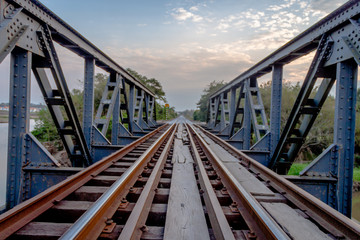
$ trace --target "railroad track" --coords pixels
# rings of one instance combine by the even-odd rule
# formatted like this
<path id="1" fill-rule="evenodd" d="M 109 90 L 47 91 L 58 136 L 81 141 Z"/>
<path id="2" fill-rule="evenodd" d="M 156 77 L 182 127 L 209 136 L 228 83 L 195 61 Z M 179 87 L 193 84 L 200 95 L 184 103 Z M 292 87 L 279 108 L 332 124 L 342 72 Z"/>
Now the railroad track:
<path id="1" fill-rule="evenodd" d="M 329 239 L 344 238 L 353 239 L 360 238 L 360 227 L 350 220 L 234 148 L 199 127 L 189 124 L 185 124 L 185 120 L 179 120 L 178 123 L 162 127 L 106 158 L 0 216 L 0 238 L 21 239 L 170 239 Z"/>

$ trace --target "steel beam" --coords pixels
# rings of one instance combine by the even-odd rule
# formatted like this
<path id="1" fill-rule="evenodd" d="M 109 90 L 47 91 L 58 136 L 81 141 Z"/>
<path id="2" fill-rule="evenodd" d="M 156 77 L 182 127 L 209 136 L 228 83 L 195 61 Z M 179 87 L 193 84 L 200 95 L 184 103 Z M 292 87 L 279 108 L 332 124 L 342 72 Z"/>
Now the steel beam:
<path id="1" fill-rule="evenodd" d="M 270 144 L 269 148 L 270 152 L 271 157 L 273 153 L 280 138 L 281 118 L 281 114 L 282 92 L 282 88 L 283 70 L 283 66 L 281 65 L 275 64 L 277 65 L 273 65 L 272 74 L 271 97 L 271 101 L 270 124 Z"/>
<path id="2" fill-rule="evenodd" d="M 130 82 L 140 88 L 141 88 L 150 95 L 154 96 L 154 94 L 143 84 L 124 69 L 108 56 L 79 33 L 54 13 L 37 0 L 32 0 L 28 1 L 24 0 L 5 0 L 8 4 L 20 6 L 22 9 L 21 13 L 40 23 L 40 25 L 47 24 L 50 28 L 53 39 L 58 43 L 73 52 L 74 52 L 82 57 L 91 57 L 95 59 L 95 65 L 103 69 L 108 72 L 114 71 L 119 74 L 120 74 Z"/>
<path id="3" fill-rule="evenodd" d="M 26 50 L 16 48 L 11 52 L 10 75 L 10 91 L 9 108 L 8 153 L 7 179 L 6 204 L 6 208 L 9 209 L 20 203 L 29 196 L 30 179 L 28 174 L 24 174 L 22 170 L 23 166 L 31 160 L 26 158 L 25 135 L 29 130 L 30 88 L 31 66 L 32 54 Z"/>
<path id="4" fill-rule="evenodd" d="M 91 151 L 92 134 L 92 130 L 94 111 L 94 64 L 95 60 L 92 58 L 85 58 L 85 64 L 84 85 L 84 92 L 83 105 L 84 103 L 83 112 L 83 130 L 87 145 L 90 151 Z"/>
<path id="5" fill-rule="evenodd" d="M 338 210 L 347 216 L 351 217 L 352 203 L 351 199 L 352 195 L 353 172 L 354 160 L 355 130 L 356 98 L 357 84 L 357 72 L 358 66 L 354 60 L 343 62 L 337 64 L 337 68 L 336 99 L 334 133 L 334 140 L 340 147 L 339 153 L 338 172 L 339 176 L 338 185 Z"/>

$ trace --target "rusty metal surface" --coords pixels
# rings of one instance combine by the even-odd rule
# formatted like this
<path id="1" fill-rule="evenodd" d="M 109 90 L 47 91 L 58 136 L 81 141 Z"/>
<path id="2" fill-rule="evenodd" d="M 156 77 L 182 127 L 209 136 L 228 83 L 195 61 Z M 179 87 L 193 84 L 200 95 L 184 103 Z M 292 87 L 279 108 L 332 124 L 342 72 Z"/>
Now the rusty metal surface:
<path id="1" fill-rule="evenodd" d="M 176 128 L 171 134 L 167 141 L 166 145 L 162 151 L 162 152 L 146 184 L 143 189 L 139 198 L 135 206 L 124 227 L 118 239 L 140 239 L 143 232 L 142 230 L 144 227 L 146 228 L 145 224 L 155 193 L 158 184 L 162 173 L 161 169 L 162 169 L 165 163 L 175 135 Z"/>
<path id="2" fill-rule="evenodd" d="M 142 154 L 130 168 L 126 170 L 116 182 L 86 211 L 66 232 L 60 239 L 97 239 L 101 232 L 106 226 L 106 221 L 112 218 L 113 215 L 119 206 L 119 202 L 126 196 L 127 192 L 125 190 L 130 188 L 137 180 L 136 176 L 140 174 L 147 161 L 151 158 L 168 136 L 174 131 L 175 126 L 174 124 L 169 128 Z"/>
<path id="3" fill-rule="evenodd" d="M 189 133 L 190 143 L 194 154 L 195 160 L 199 168 L 199 180 L 201 187 L 205 193 L 203 194 L 209 217 L 216 239 L 235 239 L 231 229 L 227 222 L 227 221 L 223 212 L 220 204 L 213 190 L 213 188 L 208 177 L 205 169 L 202 163 L 201 158 L 197 150 L 196 151 L 196 146 L 192 135 Z M 190 132 L 189 126 L 186 124 L 187 131 Z"/>
<path id="4" fill-rule="evenodd" d="M 356 223 L 310 194 L 271 170 L 267 168 L 255 160 L 251 158 L 225 141 L 205 130 L 201 129 L 204 133 L 219 144 L 225 147 L 240 160 L 240 163 L 250 169 L 279 192 L 283 194 L 287 199 L 312 218 L 320 225 L 326 229 L 335 236 L 341 238 L 358 239 L 360 236 L 360 225 Z"/>
<path id="5" fill-rule="evenodd" d="M 167 126 L 163 124 L 163 126 L 128 145 L 122 149 L 109 156 L 76 174 L 70 177 L 64 181 L 50 188 L 37 196 L 26 201 L 1 215 L 0 216 L 0 239 L 4 239 L 11 235 L 44 212 L 52 207 L 85 183 L 96 176 L 115 162 L 116 160 L 121 158 L 131 151 L 143 142 L 153 136 Z"/>
<path id="6" fill-rule="evenodd" d="M 218 157 L 210 148 L 203 138 L 197 132 L 192 125 L 188 125 L 189 128 L 199 142 L 202 148 L 207 152 L 207 156 L 212 159 L 217 166 L 217 170 L 221 173 L 222 181 L 225 181 L 232 187 L 228 189 L 234 192 L 234 193 L 241 202 L 240 202 L 246 209 L 248 213 L 244 212 L 245 215 L 242 217 L 246 218 L 248 225 L 250 225 L 254 234 L 261 239 L 290 239 L 289 237 L 281 228 L 275 221 L 263 208 L 250 193 L 247 192 L 222 162 Z M 231 207 L 236 208 L 238 207 L 235 204 Z"/>

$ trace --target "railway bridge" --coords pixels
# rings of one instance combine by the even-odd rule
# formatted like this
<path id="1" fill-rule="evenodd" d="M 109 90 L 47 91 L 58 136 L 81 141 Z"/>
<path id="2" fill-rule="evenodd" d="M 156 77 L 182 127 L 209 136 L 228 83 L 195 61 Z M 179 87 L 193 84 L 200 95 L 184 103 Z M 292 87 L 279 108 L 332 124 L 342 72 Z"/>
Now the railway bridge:
<path id="1" fill-rule="evenodd" d="M 352 186 L 354 159 L 356 98 L 358 69 L 360 62 L 360 1 L 349 1 L 237 77 L 209 97 L 207 124 L 194 124 L 182 117 L 160 125 L 156 120 L 156 101 L 154 93 L 40 2 L 36 0 L 0 0 L 0 63 L 10 54 L 10 108 L 9 123 L 6 209 L 0 217 L 0 239 L 247 239 L 360 239 L 360 226 L 351 219 Z M 333 86 L 336 88 L 333 143 L 296 177 L 286 176 Z M 39 86 L 72 166 L 66 167 L 56 160 L 29 131 L 30 86 L 32 73 Z M 281 122 L 282 91 L 283 71 L 287 64 L 310 53 L 315 53 L 291 112 L 282 131 Z M 70 50 L 84 59 L 84 74 L 83 123 L 80 122 L 54 43 Z M 97 66 L 110 74 L 98 109 L 94 109 L 94 70 Z M 272 74 L 270 117 L 266 115 L 257 79 L 266 74 Z"/>

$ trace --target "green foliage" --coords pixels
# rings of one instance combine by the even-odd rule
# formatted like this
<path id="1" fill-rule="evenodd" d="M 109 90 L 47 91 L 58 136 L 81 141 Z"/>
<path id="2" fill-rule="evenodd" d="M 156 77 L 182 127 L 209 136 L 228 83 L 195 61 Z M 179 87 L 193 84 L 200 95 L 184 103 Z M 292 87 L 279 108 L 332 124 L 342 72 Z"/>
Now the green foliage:
<path id="1" fill-rule="evenodd" d="M 168 108 L 167 113 L 168 114 L 167 119 L 166 118 L 166 109 L 164 104 L 162 104 L 162 105 L 156 102 L 156 119 L 158 120 L 169 120 L 173 119 L 177 117 L 177 114 L 174 107 L 172 107 Z"/>
<path id="2" fill-rule="evenodd" d="M 55 141 L 60 140 L 60 138 L 57 132 L 57 130 L 53 122 L 52 118 L 48 109 L 47 108 L 39 111 L 39 119 L 36 119 L 34 130 L 33 129 L 32 133 L 39 141 L 44 142 Z"/>
<path id="3" fill-rule="evenodd" d="M 358 167 L 359 168 L 354 168 L 353 173 L 353 180 L 359 182 L 360 182 L 360 168 Z"/>
<path id="4" fill-rule="evenodd" d="M 207 120 L 208 106 L 209 97 L 218 90 L 225 85 L 224 81 L 216 81 L 214 80 L 204 89 L 199 101 L 197 104 L 198 110 L 195 111 L 193 115 L 193 119 L 197 121 L 203 121 L 203 122 Z"/>
<path id="5" fill-rule="evenodd" d="M 333 96 L 329 95 L 323 106 L 300 151 L 300 153 L 297 158 L 297 160 L 311 160 L 321 153 L 327 147 L 332 143 L 333 139 L 333 130 L 335 106 L 335 100 Z M 284 82 L 282 89 L 281 128 L 282 131 L 287 121 L 296 99 L 301 88 L 300 83 L 295 84 L 295 85 L 288 82 Z M 267 83 L 260 85 L 260 89 L 266 113 L 267 117 L 270 118 L 271 90 L 271 82 L 267 82 Z M 315 95 L 318 89 L 314 88 L 312 95 Z"/>
<path id="6" fill-rule="evenodd" d="M 164 92 L 161 84 L 157 79 L 153 78 L 147 78 L 147 77 L 140 74 L 134 70 L 129 68 L 126 69 L 126 70 L 137 79 L 142 83 L 154 93 L 157 99 L 161 100 L 166 103 L 167 101 L 165 96 L 165 92 Z"/>
<path id="7" fill-rule="evenodd" d="M 299 175 L 299 173 L 309 164 L 307 163 L 294 163 L 289 170 L 288 175 Z"/>

